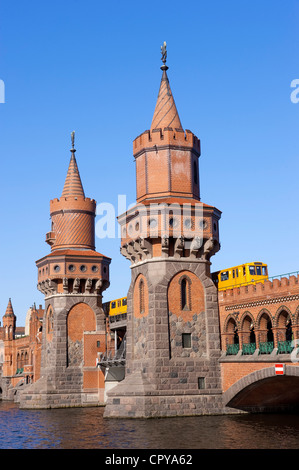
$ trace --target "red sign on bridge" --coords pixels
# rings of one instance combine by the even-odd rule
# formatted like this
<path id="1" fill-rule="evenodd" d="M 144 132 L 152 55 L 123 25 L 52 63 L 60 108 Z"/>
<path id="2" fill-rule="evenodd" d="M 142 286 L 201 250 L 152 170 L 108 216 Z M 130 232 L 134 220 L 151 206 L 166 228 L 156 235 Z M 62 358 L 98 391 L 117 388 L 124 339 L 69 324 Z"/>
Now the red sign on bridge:
<path id="1" fill-rule="evenodd" d="M 275 364 L 275 375 L 284 375 L 285 373 L 285 364 L 279 363 L 281 364 Z"/>

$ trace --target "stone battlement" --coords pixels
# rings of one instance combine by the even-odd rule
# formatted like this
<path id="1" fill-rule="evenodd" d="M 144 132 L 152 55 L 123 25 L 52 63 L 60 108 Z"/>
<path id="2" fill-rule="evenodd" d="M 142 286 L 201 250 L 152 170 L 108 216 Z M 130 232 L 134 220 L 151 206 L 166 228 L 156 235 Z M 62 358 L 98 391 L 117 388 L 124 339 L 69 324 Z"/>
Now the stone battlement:
<path id="1" fill-rule="evenodd" d="M 169 127 L 169 128 L 149 130 L 144 132 L 136 138 L 133 142 L 133 151 L 134 157 L 138 156 L 138 153 L 148 147 L 160 146 L 169 145 L 181 146 L 191 148 L 200 156 L 200 141 L 190 130 L 174 129 Z"/>

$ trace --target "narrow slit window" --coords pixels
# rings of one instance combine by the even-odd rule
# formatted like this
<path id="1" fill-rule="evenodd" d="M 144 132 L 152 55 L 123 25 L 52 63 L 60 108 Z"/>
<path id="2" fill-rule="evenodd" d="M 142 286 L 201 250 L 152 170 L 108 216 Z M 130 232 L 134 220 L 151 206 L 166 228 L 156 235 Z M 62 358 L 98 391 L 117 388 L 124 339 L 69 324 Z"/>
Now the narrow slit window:
<path id="1" fill-rule="evenodd" d="M 186 309 L 188 307 L 187 302 L 187 283 L 186 279 L 183 279 L 181 283 L 181 304 L 182 310 Z"/>
<path id="2" fill-rule="evenodd" d="M 144 282 L 145 281 L 141 280 L 139 286 L 140 305 L 140 313 L 143 314 L 145 310 L 144 293 Z"/>

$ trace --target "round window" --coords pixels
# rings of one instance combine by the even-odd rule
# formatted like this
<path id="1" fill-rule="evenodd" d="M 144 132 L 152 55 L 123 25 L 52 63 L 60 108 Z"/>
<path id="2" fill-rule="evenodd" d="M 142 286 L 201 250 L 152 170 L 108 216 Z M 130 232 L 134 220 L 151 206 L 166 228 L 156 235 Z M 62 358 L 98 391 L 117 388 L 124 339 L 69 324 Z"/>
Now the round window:
<path id="1" fill-rule="evenodd" d="M 72 264 L 71 263 L 68 267 L 68 268 L 70 272 L 74 272 L 75 270 L 75 266 Z"/>
<path id="2" fill-rule="evenodd" d="M 54 272 L 56 272 L 56 273 L 60 271 L 60 266 L 59 265 L 55 265 L 54 268 Z"/>
<path id="3" fill-rule="evenodd" d="M 98 267 L 95 265 L 94 266 L 93 265 L 91 269 L 93 273 L 94 271 L 94 273 L 98 271 Z"/>
<path id="4" fill-rule="evenodd" d="M 85 265 L 81 265 L 80 268 L 80 270 L 81 272 L 85 272 L 87 268 L 86 267 Z"/>

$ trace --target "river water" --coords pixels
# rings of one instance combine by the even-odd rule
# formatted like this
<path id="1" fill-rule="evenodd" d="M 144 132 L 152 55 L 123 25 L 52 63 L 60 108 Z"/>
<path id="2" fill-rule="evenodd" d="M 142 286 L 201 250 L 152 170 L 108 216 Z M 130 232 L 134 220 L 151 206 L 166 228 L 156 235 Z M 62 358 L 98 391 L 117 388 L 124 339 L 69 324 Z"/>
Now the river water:
<path id="1" fill-rule="evenodd" d="M 0 401 L 0 449 L 7 449 L 299 449 L 299 415 L 285 414 L 253 415 L 247 414 L 223 416 L 210 416 L 152 419 L 107 419 L 103 418 L 104 407 L 43 410 L 20 410 L 18 405 L 11 402 Z"/>

